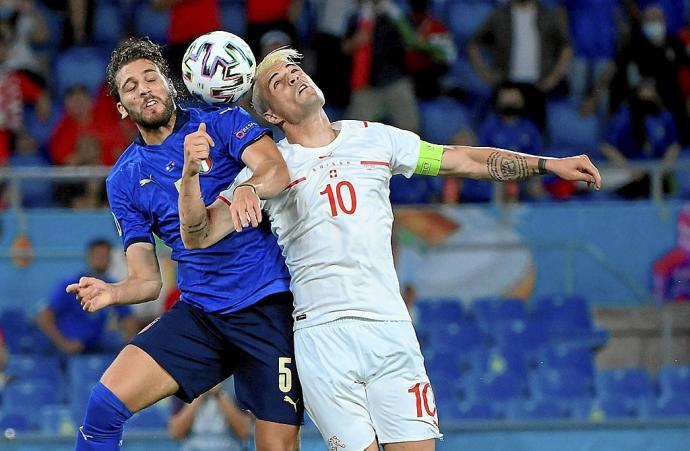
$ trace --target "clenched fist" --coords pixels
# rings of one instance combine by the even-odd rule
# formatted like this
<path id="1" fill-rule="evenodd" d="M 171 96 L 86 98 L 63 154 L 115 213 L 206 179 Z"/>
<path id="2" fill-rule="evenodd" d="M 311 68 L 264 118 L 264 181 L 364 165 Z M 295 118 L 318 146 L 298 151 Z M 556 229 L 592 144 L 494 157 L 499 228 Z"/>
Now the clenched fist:
<path id="1" fill-rule="evenodd" d="M 212 138 L 206 131 L 206 123 L 200 123 L 197 131 L 189 134 L 185 137 L 184 144 L 184 159 L 183 176 L 188 177 L 194 177 L 201 171 L 202 163 L 209 158 L 210 150 L 215 144 Z"/>

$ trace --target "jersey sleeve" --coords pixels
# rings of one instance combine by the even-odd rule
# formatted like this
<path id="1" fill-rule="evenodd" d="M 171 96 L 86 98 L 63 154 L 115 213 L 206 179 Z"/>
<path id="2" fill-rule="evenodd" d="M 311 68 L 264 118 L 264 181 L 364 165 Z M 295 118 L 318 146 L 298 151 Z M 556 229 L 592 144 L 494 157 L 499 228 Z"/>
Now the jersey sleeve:
<path id="1" fill-rule="evenodd" d="M 390 126 L 384 125 L 383 128 L 389 139 L 392 147 L 391 162 L 391 170 L 393 174 L 401 174 L 408 178 L 412 176 L 417 166 L 419 160 L 421 140 L 419 136 L 415 133 Z"/>
<path id="2" fill-rule="evenodd" d="M 259 125 L 251 115 L 241 108 L 238 107 L 220 116 L 220 119 L 217 124 L 220 128 L 217 132 L 222 136 L 226 136 L 227 149 L 228 153 L 236 160 L 240 160 L 245 149 L 265 135 L 270 135 L 270 131 Z"/>
<path id="3" fill-rule="evenodd" d="M 135 199 L 129 188 L 119 176 L 114 178 L 108 178 L 106 183 L 107 195 L 117 230 L 126 252 L 129 245 L 139 242 L 144 242 L 154 244 L 154 240 L 149 219 L 137 208 Z"/>

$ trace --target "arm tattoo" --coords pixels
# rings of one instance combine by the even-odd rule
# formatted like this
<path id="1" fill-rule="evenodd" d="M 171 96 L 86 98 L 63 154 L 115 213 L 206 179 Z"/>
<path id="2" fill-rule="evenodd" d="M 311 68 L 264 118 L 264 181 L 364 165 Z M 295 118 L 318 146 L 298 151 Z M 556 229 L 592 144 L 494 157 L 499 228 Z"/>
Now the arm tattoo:
<path id="1" fill-rule="evenodd" d="M 538 171 L 529 168 L 525 157 L 518 154 L 511 154 L 497 151 L 490 154 L 487 160 L 487 166 L 490 177 L 494 180 L 503 182 L 508 181 L 518 181 L 526 179 L 538 173 Z"/>
<path id="2" fill-rule="evenodd" d="M 208 235 L 208 230 L 209 226 L 207 216 L 205 215 L 200 222 L 194 225 L 187 226 L 187 225 L 181 222 L 181 226 L 184 231 L 189 234 L 197 234 L 202 233 L 201 239 L 205 239 Z"/>

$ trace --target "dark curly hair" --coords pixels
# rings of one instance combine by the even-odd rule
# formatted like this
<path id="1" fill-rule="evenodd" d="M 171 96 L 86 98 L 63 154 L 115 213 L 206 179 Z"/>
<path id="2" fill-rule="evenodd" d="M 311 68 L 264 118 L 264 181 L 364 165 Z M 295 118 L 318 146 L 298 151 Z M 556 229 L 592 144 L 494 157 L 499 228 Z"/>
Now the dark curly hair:
<path id="1" fill-rule="evenodd" d="M 145 59 L 154 63 L 166 78 L 170 78 L 170 70 L 167 62 L 163 56 L 159 45 L 153 42 L 147 37 L 141 38 L 129 38 L 124 41 L 112 52 L 110 62 L 108 65 L 106 73 L 106 80 L 108 84 L 108 91 L 118 102 L 120 99 L 115 78 L 120 69 L 133 61 L 140 59 Z"/>

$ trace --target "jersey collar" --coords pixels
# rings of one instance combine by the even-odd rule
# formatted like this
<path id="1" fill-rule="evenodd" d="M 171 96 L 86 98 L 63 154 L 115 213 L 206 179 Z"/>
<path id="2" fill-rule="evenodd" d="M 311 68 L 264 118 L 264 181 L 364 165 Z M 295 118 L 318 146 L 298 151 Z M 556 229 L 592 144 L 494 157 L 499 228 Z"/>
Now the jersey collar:
<path id="1" fill-rule="evenodd" d="M 190 115 L 189 111 L 178 106 L 175 112 L 176 118 L 173 130 L 171 134 L 178 132 L 190 119 Z M 141 146 L 148 146 L 143 139 L 140 133 L 138 133 L 134 141 L 137 144 Z"/>

